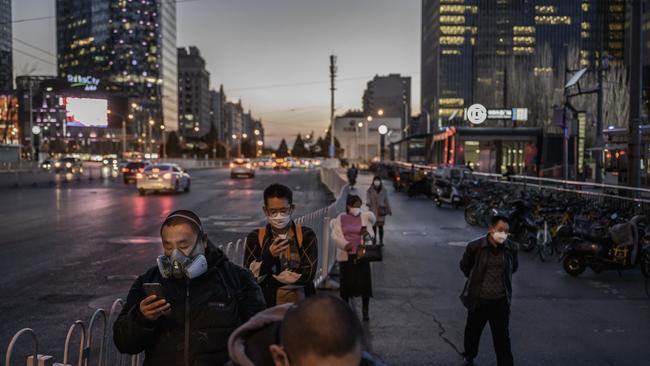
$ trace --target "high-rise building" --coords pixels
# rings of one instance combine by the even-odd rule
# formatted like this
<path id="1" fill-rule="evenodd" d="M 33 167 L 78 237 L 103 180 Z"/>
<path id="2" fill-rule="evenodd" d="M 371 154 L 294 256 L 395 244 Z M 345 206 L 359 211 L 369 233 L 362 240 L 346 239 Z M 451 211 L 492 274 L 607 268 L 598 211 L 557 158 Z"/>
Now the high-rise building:
<path id="1" fill-rule="evenodd" d="M 212 122 L 212 118 L 210 114 L 211 108 L 211 100 L 209 80 L 210 75 L 206 68 L 206 64 L 197 47 L 192 46 L 188 49 L 184 48 L 178 48 L 178 83 L 179 105 L 179 129 L 182 136 L 191 137 L 199 137 L 207 134 L 210 130 Z"/>
<path id="2" fill-rule="evenodd" d="M 0 0 L 0 90 L 13 90 L 13 71 L 12 48 L 12 19 L 11 0 Z"/>
<path id="3" fill-rule="evenodd" d="M 584 0 L 578 1 L 547 0 L 422 0 L 421 98 L 423 110 L 430 113 L 432 121 L 445 120 L 451 117 L 462 118 L 465 108 L 474 103 L 478 102 L 492 108 L 513 108 L 511 92 L 516 88 L 508 85 L 509 75 L 513 68 L 528 69 L 532 74 L 545 73 L 563 75 L 567 59 L 581 67 L 595 66 L 600 58 L 601 41 L 604 55 L 609 55 L 613 62 L 623 62 L 625 58 L 625 0 Z"/>
<path id="4" fill-rule="evenodd" d="M 241 100 L 237 103 L 231 102 L 226 102 L 225 107 L 225 120 L 224 126 L 226 137 L 225 142 L 231 146 L 235 146 L 235 145 L 241 137 L 244 132 L 243 127 L 243 116 L 244 114 L 242 105 Z"/>
<path id="5" fill-rule="evenodd" d="M 226 140 L 224 124 L 225 118 L 225 110 L 226 98 L 224 90 L 221 84 L 219 91 L 210 90 L 210 116 L 212 128 L 216 129 L 218 141 L 224 141 Z"/>
<path id="6" fill-rule="evenodd" d="M 376 76 L 368 83 L 363 95 L 363 112 L 369 116 L 381 116 L 389 118 L 402 118 L 402 130 L 406 127 L 410 118 L 408 117 L 411 113 L 411 77 L 403 77 L 398 74 L 390 74 L 387 76 Z"/>
<path id="7" fill-rule="evenodd" d="M 176 6 L 174 1 L 156 0 L 129 1 L 125 0 L 101 1 L 76 0 L 56 0 L 57 47 L 58 76 L 73 80 L 76 76 L 96 78 L 99 82 L 97 90 L 105 92 L 114 92 L 126 95 L 134 101 L 145 112 L 137 115 L 147 116 L 139 119 L 152 119 L 158 124 L 164 124 L 167 130 L 178 130 L 178 100 L 176 44 Z M 146 125 L 146 121 L 137 121 L 137 133 Z"/>

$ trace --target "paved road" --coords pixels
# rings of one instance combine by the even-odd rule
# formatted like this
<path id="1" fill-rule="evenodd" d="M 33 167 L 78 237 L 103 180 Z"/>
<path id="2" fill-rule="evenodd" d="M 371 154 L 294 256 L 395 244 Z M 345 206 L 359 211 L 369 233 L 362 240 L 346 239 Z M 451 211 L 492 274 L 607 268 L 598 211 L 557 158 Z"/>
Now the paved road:
<path id="1" fill-rule="evenodd" d="M 393 216 L 387 218 L 385 257 L 384 262 L 373 264 L 374 296 L 370 305 L 370 320 L 367 329 L 372 351 L 389 365 L 461 365 L 462 342 L 466 313 L 458 298 L 464 282 L 458 264 L 467 241 L 482 234 L 482 230 L 467 226 L 460 211 L 449 207 L 437 208 L 425 198 L 410 199 L 403 194 L 394 192 L 390 187 Z M 595 274 L 589 271 L 579 278 L 571 278 L 564 274 L 559 263 L 541 263 L 529 253 L 520 253 L 520 271 L 513 276 L 514 295 L 511 323 L 511 333 L 516 365 L 650 365 L 650 299 L 646 298 L 641 271 L 626 272 L 620 277 L 615 273 Z M 485 328 L 477 365 L 495 365 L 490 332 Z M 365 176 L 359 180 L 367 186 L 369 178 Z"/>
<path id="2" fill-rule="evenodd" d="M 0 350 L 3 360 L 9 340 L 17 330 L 28 326 L 36 330 L 40 338 L 42 350 L 55 350 L 59 361 L 68 326 L 76 319 L 87 319 L 95 307 L 108 307 L 116 297 L 125 297 L 133 279 L 155 263 L 155 259 L 162 251 L 159 236 L 160 223 L 167 214 L 174 210 L 184 208 L 195 210 L 202 218 L 209 237 L 216 243 L 225 243 L 240 238 L 265 220 L 261 210 L 263 189 L 272 182 L 285 183 L 293 189 L 298 216 L 327 205 L 332 198 L 320 183 L 317 172 L 282 172 L 260 171 L 254 180 L 230 180 L 228 170 L 193 171 L 192 191 L 188 194 L 139 196 L 133 186 L 124 185 L 120 180 L 71 183 L 61 187 L 6 189 L 0 190 L 0 203 L 3 213 L 0 223 L 0 267 L 2 271 L 0 278 Z"/>

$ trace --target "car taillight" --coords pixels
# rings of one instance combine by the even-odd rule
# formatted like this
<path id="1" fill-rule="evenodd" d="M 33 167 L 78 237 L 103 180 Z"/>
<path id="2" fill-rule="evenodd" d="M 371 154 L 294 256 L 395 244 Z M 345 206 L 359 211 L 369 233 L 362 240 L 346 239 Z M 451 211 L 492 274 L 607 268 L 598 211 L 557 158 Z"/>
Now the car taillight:
<path id="1" fill-rule="evenodd" d="M 143 174 L 141 173 L 137 173 L 136 177 L 137 179 L 141 179 L 143 178 Z"/>
<path id="2" fill-rule="evenodd" d="M 400 176 L 396 177 L 396 181 L 398 181 L 398 182 L 402 179 L 399 177 Z"/>
<path id="3" fill-rule="evenodd" d="M 164 179 L 171 179 L 172 177 L 171 173 L 165 173 L 163 176 Z"/>
<path id="4" fill-rule="evenodd" d="M 129 169 L 128 168 L 124 168 L 122 169 L 123 173 L 125 173 L 129 172 Z"/>

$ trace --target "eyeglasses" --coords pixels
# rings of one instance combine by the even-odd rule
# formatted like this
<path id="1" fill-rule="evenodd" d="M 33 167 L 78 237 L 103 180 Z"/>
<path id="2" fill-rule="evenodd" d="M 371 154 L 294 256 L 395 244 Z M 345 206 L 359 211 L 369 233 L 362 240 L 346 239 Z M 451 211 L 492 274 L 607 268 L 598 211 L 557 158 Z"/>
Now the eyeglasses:
<path id="1" fill-rule="evenodd" d="M 292 207 L 283 207 L 285 208 L 271 209 L 266 208 L 266 210 L 269 215 L 282 214 L 288 214 L 292 211 Z"/>

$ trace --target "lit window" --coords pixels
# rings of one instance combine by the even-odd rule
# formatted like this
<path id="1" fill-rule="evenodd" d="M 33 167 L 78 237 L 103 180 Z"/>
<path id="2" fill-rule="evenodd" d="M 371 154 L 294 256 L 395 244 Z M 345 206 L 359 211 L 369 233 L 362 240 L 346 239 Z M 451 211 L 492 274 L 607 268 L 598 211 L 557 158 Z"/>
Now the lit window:
<path id="1" fill-rule="evenodd" d="M 456 13 L 463 14 L 465 11 L 465 6 L 461 5 L 441 5 L 440 8 L 440 12 L 443 13 Z"/>
<path id="2" fill-rule="evenodd" d="M 536 13 L 545 14 L 552 14 L 557 12 L 557 8 L 556 6 L 548 5 L 536 5 L 535 7 L 535 11 Z"/>
<path id="3" fill-rule="evenodd" d="M 439 98 L 439 103 L 441 107 L 460 107 L 464 106 L 464 99 L 462 98 Z"/>
<path id="4" fill-rule="evenodd" d="M 465 22 L 465 16 L 459 15 L 441 15 L 440 18 L 440 23 L 443 24 L 464 24 Z"/>
<path id="5" fill-rule="evenodd" d="M 516 46 L 512 48 L 514 54 L 530 54 L 534 53 L 534 48 L 532 47 L 522 47 Z"/>
<path id="6" fill-rule="evenodd" d="M 590 37 L 590 36 L 589 32 L 582 31 L 581 34 L 581 38 L 585 38 L 585 39 Z"/>
<path id="7" fill-rule="evenodd" d="M 624 12 L 624 5 L 622 4 L 613 4 L 609 6 L 609 10 L 612 12 Z"/>
<path id="8" fill-rule="evenodd" d="M 514 35 L 519 35 L 534 34 L 535 32 L 535 27 L 531 26 L 513 26 L 513 31 Z"/>
<path id="9" fill-rule="evenodd" d="M 443 36 L 441 37 L 440 38 L 440 44 L 443 45 L 460 45 L 464 44 L 465 40 L 465 37 L 461 36 Z"/>
<path id="10" fill-rule="evenodd" d="M 463 117 L 464 113 L 464 109 L 450 108 L 439 108 L 438 113 L 440 117 L 448 117 L 455 113 L 456 113 L 456 117 Z"/>
<path id="11" fill-rule="evenodd" d="M 588 22 L 582 22 L 581 25 L 581 29 L 585 30 L 589 30 L 590 28 L 590 23 Z"/>
<path id="12" fill-rule="evenodd" d="M 536 24 L 549 25 L 570 25 L 571 23 L 571 18 L 568 16 L 552 16 L 540 15 L 536 15 L 534 18 Z"/>
<path id="13" fill-rule="evenodd" d="M 460 55 L 461 53 L 461 51 L 460 50 L 452 49 L 443 49 L 442 51 L 442 55 Z"/>
<path id="14" fill-rule="evenodd" d="M 544 75 L 548 75 L 552 73 L 553 71 L 554 70 L 550 67 L 535 67 L 534 70 L 534 75 L 537 76 Z"/>
<path id="15" fill-rule="evenodd" d="M 609 30 L 614 31 L 622 31 L 623 29 L 624 28 L 622 23 L 610 23 L 609 26 Z"/>
<path id="16" fill-rule="evenodd" d="M 586 2 L 583 2 L 581 5 L 582 11 L 584 12 L 588 12 L 590 8 L 590 4 Z"/>
<path id="17" fill-rule="evenodd" d="M 535 37 L 529 36 L 514 36 L 513 39 L 513 43 L 516 45 L 531 45 L 535 43 Z"/>
<path id="18" fill-rule="evenodd" d="M 623 43 L 621 42 L 609 42 L 609 48 L 614 49 L 623 49 Z"/>
<path id="19" fill-rule="evenodd" d="M 442 34 L 456 34 L 454 35 L 462 34 L 466 31 L 464 26 L 442 26 L 440 27 Z"/>

